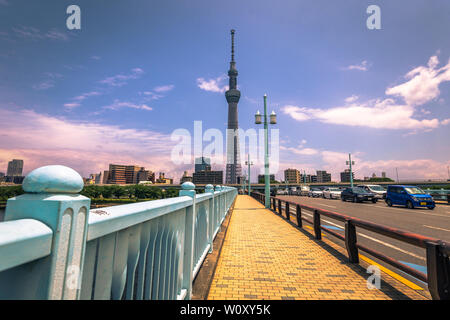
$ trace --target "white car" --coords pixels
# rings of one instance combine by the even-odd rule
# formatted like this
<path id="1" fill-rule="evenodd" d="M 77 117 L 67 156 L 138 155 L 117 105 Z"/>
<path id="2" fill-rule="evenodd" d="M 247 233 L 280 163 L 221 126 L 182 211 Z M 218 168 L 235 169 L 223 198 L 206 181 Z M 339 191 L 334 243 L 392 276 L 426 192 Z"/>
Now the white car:
<path id="1" fill-rule="evenodd" d="M 277 189 L 276 194 L 279 195 L 288 195 L 288 190 L 286 189 Z"/>
<path id="2" fill-rule="evenodd" d="M 340 199 L 341 194 L 342 190 L 336 187 L 328 187 L 323 190 L 323 198 L 336 199 Z"/>
<path id="3" fill-rule="evenodd" d="M 309 186 L 302 186 L 297 189 L 297 191 L 298 195 L 303 196 L 308 196 L 309 194 L 310 189 Z"/>
<path id="4" fill-rule="evenodd" d="M 380 199 L 385 199 L 386 197 L 386 192 L 387 192 L 385 188 L 379 185 L 358 185 L 357 187 L 361 188 L 368 192 L 374 193 L 375 194 L 375 198 Z"/>
<path id="5" fill-rule="evenodd" d="M 322 189 L 318 188 L 314 188 L 314 187 L 310 189 L 308 196 L 311 197 L 321 197 L 323 196 L 323 192 Z"/>

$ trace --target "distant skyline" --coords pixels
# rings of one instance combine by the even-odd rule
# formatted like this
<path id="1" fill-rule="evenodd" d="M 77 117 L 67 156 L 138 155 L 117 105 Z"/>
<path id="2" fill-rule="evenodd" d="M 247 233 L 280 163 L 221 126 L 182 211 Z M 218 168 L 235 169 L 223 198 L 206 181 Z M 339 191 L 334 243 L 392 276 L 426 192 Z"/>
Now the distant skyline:
<path id="1" fill-rule="evenodd" d="M 254 112 L 262 110 L 263 94 L 268 94 L 269 111 L 277 112 L 280 132 L 280 164 L 276 179 L 284 178 L 284 168 L 295 168 L 314 175 L 316 170 L 327 170 L 337 182 L 350 152 L 355 163 L 355 178 L 384 173 L 396 181 L 395 167 L 401 179 L 447 179 L 450 162 L 450 111 L 450 43 L 448 39 L 450 4 L 447 0 L 425 1 L 416 0 L 375 3 L 363 0 L 337 1 L 208 1 L 204 0 L 182 1 L 44 1 L 2 0 L 0 6 L 0 171 L 5 171 L 9 160 L 24 159 L 24 174 L 42 165 L 60 164 L 72 167 L 85 177 L 107 169 L 110 163 L 138 165 L 179 180 L 185 170 L 194 171 L 194 161 L 189 165 L 175 165 L 170 162 L 171 134 L 177 127 L 192 131 L 194 120 L 202 120 L 204 129 L 219 128 L 225 135 L 228 108 L 225 95 L 230 56 L 229 30 L 236 29 L 236 58 L 241 96 L 239 104 L 239 126 L 244 129 L 254 128 Z M 366 29 L 366 8 L 373 3 L 379 5 L 382 13 L 382 30 Z M 82 17 L 81 30 L 67 30 L 65 9 L 72 4 L 80 5 Z M 261 165 L 252 166 L 252 181 L 256 181 Z M 226 170 L 213 164 L 213 170 Z"/>

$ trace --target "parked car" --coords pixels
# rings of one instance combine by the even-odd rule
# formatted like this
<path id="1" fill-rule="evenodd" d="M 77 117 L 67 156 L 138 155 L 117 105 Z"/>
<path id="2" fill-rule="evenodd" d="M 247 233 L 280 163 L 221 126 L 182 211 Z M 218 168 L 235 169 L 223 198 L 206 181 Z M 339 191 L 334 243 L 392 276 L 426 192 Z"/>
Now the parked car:
<path id="1" fill-rule="evenodd" d="M 335 199 L 339 199 L 341 195 L 342 190 L 336 187 L 328 187 L 323 190 L 323 196 L 324 198 Z"/>
<path id="2" fill-rule="evenodd" d="M 288 189 L 284 189 L 280 188 L 281 189 L 277 189 L 276 194 L 279 195 L 287 195 L 289 194 Z"/>
<path id="3" fill-rule="evenodd" d="M 386 189 L 383 187 L 379 185 L 357 185 L 357 187 L 359 187 L 367 191 L 367 192 L 371 192 L 374 193 L 376 198 L 381 199 L 385 199 L 386 197 Z"/>
<path id="4" fill-rule="evenodd" d="M 290 187 L 289 190 L 289 195 L 297 195 L 297 188 L 295 187 Z"/>
<path id="5" fill-rule="evenodd" d="M 342 191 L 341 196 L 341 200 L 344 201 L 350 200 L 354 202 L 373 201 L 371 202 L 376 203 L 378 199 L 376 198 L 374 193 L 368 192 L 367 191 L 363 189 L 358 187 L 352 187 L 354 188 L 349 187 Z"/>
<path id="6" fill-rule="evenodd" d="M 310 187 L 308 186 L 303 186 L 299 187 L 298 191 L 298 195 L 303 196 L 309 196 Z"/>
<path id="7" fill-rule="evenodd" d="M 314 188 L 310 188 L 308 195 L 310 197 L 322 197 L 323 193 L 323 190 L 322 189 L 317 187 L 312 187 Z"/>
<path id="8" fill-rule="evenodd" d="M 435 202 L 431 196 L 431 195 L 427 193 L 421 189 L 415 186 L 395 185 L 389 185 L 387 191 L 386 198 L 386 202 L 388 206 L 397 205 L 402 205 L 408 208 L 412 209 L 416 207 L 426 207 L 432 211 L 435 207 Z"/>

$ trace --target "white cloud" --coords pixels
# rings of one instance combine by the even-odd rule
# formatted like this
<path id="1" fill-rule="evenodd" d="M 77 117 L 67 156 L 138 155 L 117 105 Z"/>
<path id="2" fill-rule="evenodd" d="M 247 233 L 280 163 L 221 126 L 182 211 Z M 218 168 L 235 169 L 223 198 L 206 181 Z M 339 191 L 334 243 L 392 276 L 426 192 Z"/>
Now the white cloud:
<path id="1" fill-rule="evenodd" d="M 129 79 L 130 80 L 135 79 L 141 78 L 139 77 L 145 72 L 140 68 L 135 68 L 131 70 L 131 73 L 127 74 L 121 74 L 109 77 L 106 78 L 100 81 L 100 83 L 115 87 L 119 87 L 127 84 Z"/>
<path id="2" fill-rule="evenodd" d="M 12 29 L 16 35 L 22 38 L 25 38 L 33 40 L 44 40 L 48 39 L 53 40 L 60 40 L 65 41 L 69 40 L 68 34 L 63 32 L 56 29 L 52 29 L 46 32 L 43 32 L 37 28 L 33 27 L 21 26 L 19 27 L 13 27 Z"/>
<path id="3" fill-rule="evenodd" d="M 8 161 L 14 158 L 24 159 L 25 167 L 25 173 L 40 166 L 52 164 L 62 164 L 73 168 L 84 176 L 107 169 L 109 163 L 135 164 L 143 166 L 154 171 L 163 171 L 170 177 L 179 172 L 181 176 L 182 170 L 171 162 L 170 157 L 171 148 L 177 143 L 172 141 L 170 135 L 150 130 L 140 130 L 118 126 L 85 121 L 81 122 L 39 114 L 34 111 L 23 109 L 7 110 L 3 108 L 0 112 L 0 117 L 3 121 L 0 127 L 0 167 L 6 167 Z M 15 121 L 20 118 L 21 122 Z"/>
<path id="4" fill-rule="evenodd" d="M 99 56 L 94 56 L 96 55 L 89 57 L 94 60 L 99 60 L 102 58 Z"/>
<path id="5" fill-rule="evenodd" d="M 226 78 L 226 74 L 219 77 L 218 78 L 206 80 L 203 78 L 198 78 L 197 80 L 197 84 L 199 88 L 206 91 L 223 93 L 224 92 L 228 90 L 228 85 L 224 85 L 223 81 L 224 82 Z"/>
<path id="6" fill-rule="evenodd" d="M 101 92 L 96 91 L 92 91 L 90 92 L 84 93 L 81 95 L 74 97 L 73 100 L 83 101 L 84 100 L 89 97 L 94 96 L 98 96 L 102 94 Z"/>
<path id="7" fill-rule="evenodd" d="M 345 101 L 345 102 L 350 103 L 354 102 L 355 101 L 359 98 L 357 95 L 353 95 L 351 96 L 346 98 Z"/>
<path id="8" fill-rule="evenodd" d="M 439 86 L 442 82 L 450 81 L 450 60 L 446 65 L 441 68 L 437 69 L 439 62 L 437 56 L 431 56 L 428 62 L 428 66 L 420 66 L 407 73 L 405 77 L 408 81 L 399 85 L 387 89 L 385 94 L 390 95 L 399 96 L 403 98 L 408 105 L 416 106 L 421 105 L 438 97 L 440 93 Z"/>
<path id="9" fill-rule="evenodd" d="M 69 109 L 75 108 L 81 105 L 78 103 L 67 103 L 63 105 L 65 106 L 64 107 L 68 108 Z"/>
<path id="10" fill-rule="evenodd" d="M 361 64 L 352 65 L 342 68 L 344 70 L 352 70 L 367 71 L 369 67 L 368 62 L 365 60 L 360 63 Z"/>
<path id="11" fill-rule="evenodd" d="M 55 81 L 51 80 L 46 80 L 38 84 L 32 85 L 33 89 L 38 90 L 46 90 L 51 88 L 55 86 Z"/>
<path id="12" fill-rule="evenodd" d="M 324 109 L 302 108 L 294 106 L 286 106 L 281 109 L 283 113 L 290 115 L 294 119 L 298 121 L 304 121 L 310 119 L 314 119 L 324 123 L 352 126 L 357 126 L 374 128 L 379 129 L 418 129 L 435 128 L 439 126 L 439 119 L 428 119 L 418 120 L 413 118 L 414 110 L 412 106 L 395 104 L 392 99 L 387 99 L 382 101 L 369 102 L 368 104 L 362 104 Z"/>
<path id="13" fill-rule="evenodd" d="M 165 86 L 160 86 L 156 87 L 153 89 L 154 91 L 159 93 L 162 92 L 166 92 L 171 91 L 174 87 L 174 85 L 163 85 Z"/>
<path id="14" fill-rule="evenodd" d="M 130 102 L 120 101 L 116 99 L 113 104 L 106 106 L 102 107 L 105 109 L 116 110 L 123 108 L 128 108 L 139 109 L 149 111 L 153 110 L 153 109 L 145 104 L 137 104 Z"/>

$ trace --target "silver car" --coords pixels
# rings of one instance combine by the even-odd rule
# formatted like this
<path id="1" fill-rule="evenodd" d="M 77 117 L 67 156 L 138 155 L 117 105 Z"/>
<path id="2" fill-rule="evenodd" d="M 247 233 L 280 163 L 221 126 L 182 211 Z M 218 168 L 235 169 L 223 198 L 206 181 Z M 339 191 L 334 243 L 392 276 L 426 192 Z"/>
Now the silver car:
<path id="1" fill-rule="evenodd" d="M 340 199 L 342 190 L 336 187 L 328 187 L 323 190 L 323 198 L 334 199 Z"/>

